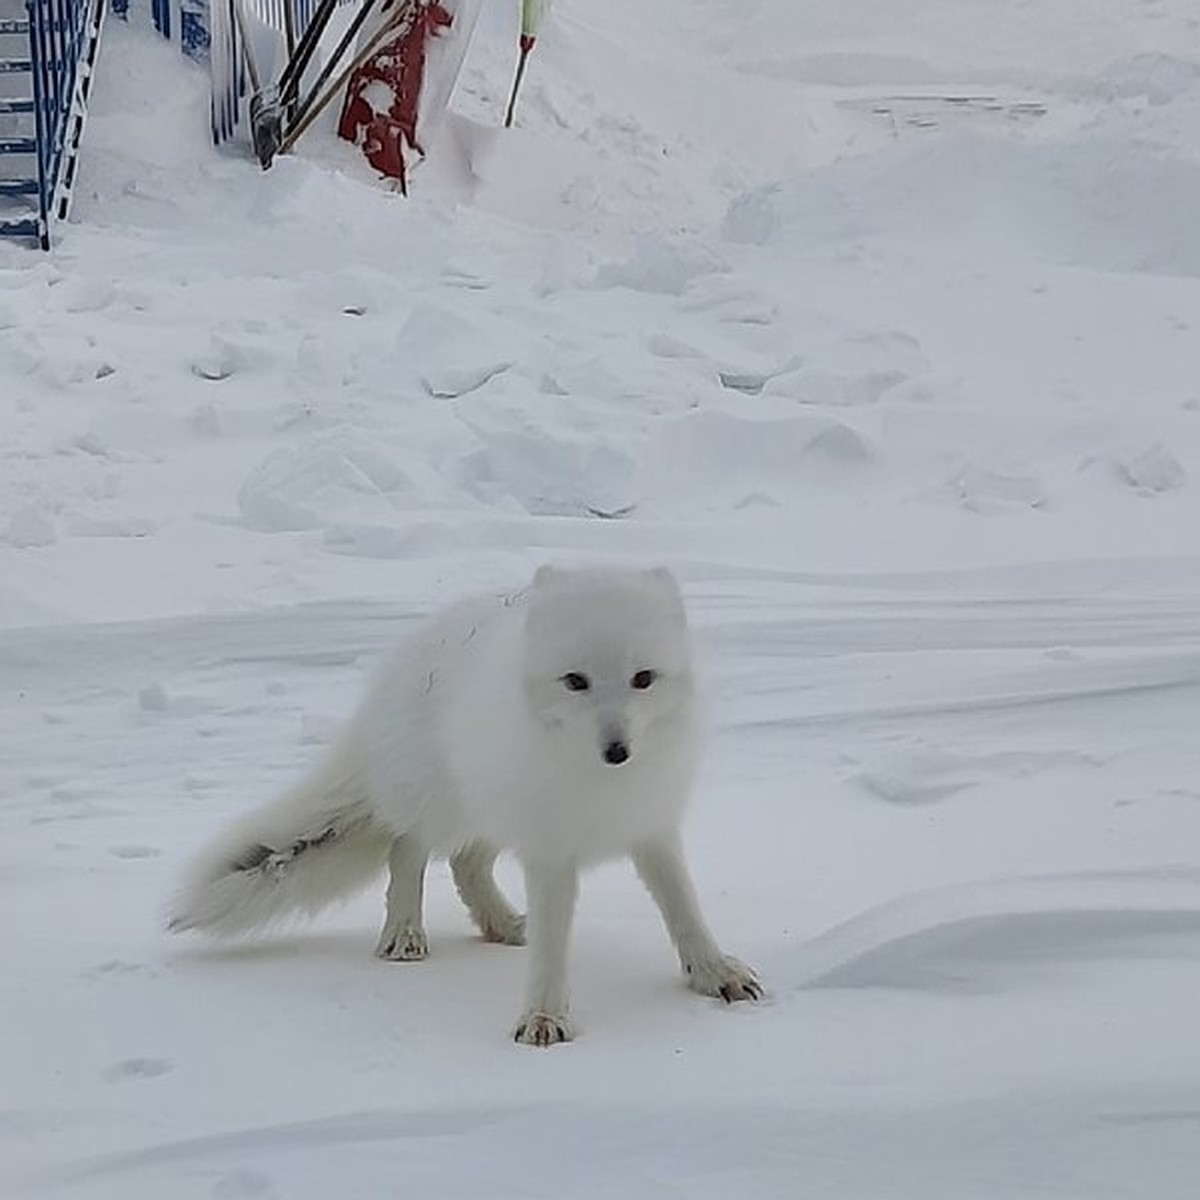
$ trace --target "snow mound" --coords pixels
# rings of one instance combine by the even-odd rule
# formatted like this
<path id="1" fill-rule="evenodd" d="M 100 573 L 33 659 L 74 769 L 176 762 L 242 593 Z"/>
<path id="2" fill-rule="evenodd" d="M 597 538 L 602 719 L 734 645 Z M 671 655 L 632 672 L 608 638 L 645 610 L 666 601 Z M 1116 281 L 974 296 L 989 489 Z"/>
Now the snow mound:
<path id="1" fill-rule="evenodd" d="M 675 516 L 697 511 L 734 510 L 795 502 L 798 493 L 811 493 L 848 482 L 870 467 L 877 454 L 869 438 L 847 423 L 813 414 L 762 420 L 709 408 L 666 422 L 660 427 L 642 465 L 642 484 L 649 510 Z"/>
<path id="2" fill-rule="evenodd" d="M 1079 971 L 1097 960 L 1193 956 L 1200 945 L 1200 877 L 1194 869 L 1156 871 L 1092 872 L 979 883 L 915 893 L 862 914 L 809 943 L 801 956 L 804 986 L 850 988 L 880 987 L 946 991 L 1016 990 Z"/>
<path id="3" fill-rule="evenodd" d="M 8 521 L 4 534 L 4 539 L 10 546 L 20 549 L 27 549 L 54 545 L 58 536 L 54 516 L 42 506 L 26 505 L 12 514 Z"/>
<path id="4" fill-rule="evenodd" d="M 1121 476 L 1128 484 L 1144 495 L 1151 495 L 1173 491 L 1183 487 L 1187 481 L 1187 472 L 1176 456 L 1161 443 L 1156 443 L 1140 451 L 1118 458 L 1117 466 Z"/>
<path id="5" fill-rule="evenodd" d="M 395 512 L 428 507 L 442 488 L 434 473 L 416 463 L 403 461 L 378 443 L 345 431 L 337 431 L 271 452 L 244 481 L 236 497 L 244 524 L 253 529 L 265 532 L 316 530 L 339 521 L 372 521 L 394 516 Z"/>
<path id="6" fill-rule="evenodd" d="M 634 291 L 680 296 L 696 281 L 707 276 L 727 273 L 731 267 L 709 246 L 700 240 L 678 237 L 642 237 L 633 255 L 623 260 L 605 264 L 597 269 L 593 284 L 597 289 L 626 288 Z"/>
<path id="7" fill-rule="evenodd" d="M 524 331 L 482 324 L 446 305 L 420 301 L 412 308 L 395 337 L 392 359 L 398 378 L 415 377 L 425 392 L 437 398 L 456 398 L 482 388 L 488 381 L 508 370 L 529 338 Z"/>
<path id="8" fill-rule="evenodd" d="M 982 514 L 995 514 L 1015 510 L 1041 508 L 1047 501 L 1045 485 L 1037 474 L 1010 467 L 1000 467 L 985 463 L 974 462 L 966 465 L 950 483 L 950 490 L 965 509 Z"/>
<path id="9" fill-rule="evenodd" d="M 976 256 L 984 248 L 1003 245 L 1011 256 L 1091 269 L 1200 276 L 1200 245 L 1194 235 L 1194 213 L 1200 205 L 1200 139 L 1193 132 L 1182 145 L 1176 131 L 1182 126 L 1200 127 L 1200 83 L 1181 70 L 1178 88 L 1168 91 L 1171 103 L 1149 111 L 1118 108 L 1073 132 L 1055 138 L 1017 138 L 957 130 L 928 141 L 906 141 L 785 183 L 754 189 L 732 201 L 721 229 L 727 243 L 762 246 L 829 244 L 899 238 Z"/>
<path id="10" fill-rule="evenodd" d="M 493 432 L 476 430 L 483 446 L 463 461 L 464 480 L 471 493 L 486 504 L 513 503 L 534 516 L 621 516 L 635 507 L 637 469 L 634 457 L 620 447 L 590 438 L 537 431 L 498 430 Z"/>

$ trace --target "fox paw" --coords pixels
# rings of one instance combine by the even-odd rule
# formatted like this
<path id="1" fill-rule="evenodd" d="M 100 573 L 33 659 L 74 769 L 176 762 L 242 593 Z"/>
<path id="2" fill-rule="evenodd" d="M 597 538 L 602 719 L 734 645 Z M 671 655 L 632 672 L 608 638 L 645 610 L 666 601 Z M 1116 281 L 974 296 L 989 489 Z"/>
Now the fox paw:
<path id="1" fill-rule="evenodd" d="M 728 1003 L 745 1000 L 756 1001 L 763 998 L 764 988 L 752 970 L 732 956 L 723 955 L 713 959 L 685 964 L 688 987 L 700 994 L 719 998 Z"/>
<path id="2" fill-rule="evenodd" d="M 423 929 L 406 926 L 398 929 L 385 927 L 381 935 L 375 951 L 377 957 L 390 961 L 413 962 L 424 960 L 429 955 L 429 945 L 427 935 Z"/>
<path id="3" fill-rule="evenodd" d="M 481 934 L 485 942 L 515 946 L 524 946 L 526 941 L 525 930 L 525 916 L 515 913 L 492 916 L 481 923 Z"/>
<path id="4" fill-rule="evenodd" d="M 569 1022 L 565 1014 L 552 1014 L 540 1012 L 531 1012 L 522 1017 L 515 1030 L 514 1038 L 518 1043 L 545 1048 L 573 1040 L 574 1035 Z"/>

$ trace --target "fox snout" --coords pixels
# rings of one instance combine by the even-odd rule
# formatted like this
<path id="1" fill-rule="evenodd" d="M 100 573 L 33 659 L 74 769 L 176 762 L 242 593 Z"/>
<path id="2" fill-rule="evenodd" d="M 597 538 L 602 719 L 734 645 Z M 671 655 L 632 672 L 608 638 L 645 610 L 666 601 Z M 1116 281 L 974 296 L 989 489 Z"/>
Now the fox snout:
<path id="1" fill-rule="evenodd" d="M 602 718 L 599 731 L 600 735 L 599 742 L 600 755 L 604 764 L 611 766 L 620 766 L 631 758 L 630 732 L 625 721 L 615 714 L 606 719 Z"/>
<path id="2" fill-rule="evenodd" d="M 602 755 L 605 764 L 616 766 L 624 763 L 630 758 L 630 750 L 625 740 L 614 738 L 606 743 L 603 748 Z"/>

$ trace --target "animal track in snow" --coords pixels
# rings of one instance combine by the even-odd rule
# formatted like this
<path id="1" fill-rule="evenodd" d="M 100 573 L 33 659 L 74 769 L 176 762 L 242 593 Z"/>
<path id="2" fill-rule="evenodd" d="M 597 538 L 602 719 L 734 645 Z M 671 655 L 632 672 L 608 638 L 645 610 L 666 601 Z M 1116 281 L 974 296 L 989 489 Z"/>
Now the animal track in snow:
<path id="1" fill-rule="evenodd" d="M 103 1078 L 110 1083 L 136 1079 L 147 1079 L 159 1077 L 168 1073 L 173 1069 L 173 1064 L 163 1059 L 147 1057 L 137 1057 L 119 1061 L 108 1068 L 102 1074 Z"/>
<path id="2" fill-rule="evenodd" d="M 969 789 L 999 779 L 1025 779 L 1053 769 L 1094 768 L 1102 764 L 1095 757 L 1071 751 L 1006 751 L 983 755 L 949 755 L 930 750 L 912 752 L 891 757 L 852 776 L 852 780 L 876 798 L 896 806 L 917 806 L 936 803 Z"/>

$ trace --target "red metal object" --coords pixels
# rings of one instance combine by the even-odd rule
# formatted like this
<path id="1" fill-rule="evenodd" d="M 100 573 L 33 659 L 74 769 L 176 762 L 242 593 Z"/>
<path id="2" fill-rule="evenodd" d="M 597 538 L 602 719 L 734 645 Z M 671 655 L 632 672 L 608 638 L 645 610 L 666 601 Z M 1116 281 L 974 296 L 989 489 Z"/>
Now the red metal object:
<path id="1" fill-rule="evenodd" d="M 424 153 L 417 136 L 420 97 L 426 64 L 427 42 L 453 25 L 453 15 L 437 0 L 422 0 L 405 26 L 351 76 L 338 127 L 340 137 L 360 145 L 367 160 L 382 174 L 398 180 L 402 192 L 407 194 L 406 148 L 422 157 Z M 374 106 L 380 95 L 391 95 L 390 103 L 382 110 Z"/>

